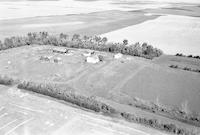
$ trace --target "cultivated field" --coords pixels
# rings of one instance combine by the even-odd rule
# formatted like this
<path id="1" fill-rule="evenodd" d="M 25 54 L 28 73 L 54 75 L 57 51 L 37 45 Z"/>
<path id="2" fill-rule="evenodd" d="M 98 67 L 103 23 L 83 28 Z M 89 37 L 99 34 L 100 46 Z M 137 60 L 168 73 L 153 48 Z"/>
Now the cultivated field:
<path id="1" fill-rule="evenodd" d="M 124 39 L 128 39 L 130 43 L 139 42 L 147 42 L 163 50 L 167 54 L 176 54 L 177 52 L 181 52 L 187 54 L 192 54 L 196 55 L 200 54 L 199 48 L 200 38 L 199 40 L 200 32 L 200 18 L 194 17 L 183 16 L 173 15 L 165 15 L 167 16 L 162 16 L 156 19 L 147 21 L 143 23 L 141 23 L 137 25 L 131 26 L 104 34 L 101 36 L 106 36 L 111 41 L 121 41 Z"/>

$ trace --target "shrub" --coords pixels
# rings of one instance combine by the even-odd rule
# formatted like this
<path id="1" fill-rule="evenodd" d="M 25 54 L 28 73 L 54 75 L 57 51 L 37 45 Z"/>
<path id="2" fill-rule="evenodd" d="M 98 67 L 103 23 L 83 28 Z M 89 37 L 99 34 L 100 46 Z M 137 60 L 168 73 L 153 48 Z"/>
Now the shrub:
<path id="1" fill-rule="evenodd" d="M 128 40 L 126 39 L 123 40 L 123 45 L 128 45 Z"/>
<path id="2" fill-rule="evenodd" d="M 181 53 L 178 53 L 174 56 L 185 56 Z"/>
<path id="3" fill-rule="evenodd" d="M 7 76 L 0 75 L 0 84 L 7 85 L 13 85 L 15 81 L 15 80 Z"/>
<path id="4" fill-rule="evenodd" d="M 121 117 L 122 117 L 127 120 L 131 122 L 134 122 L 146 125 L 157 129 L 164 130 L 164 131 L 180 135 L 194 135 L 196 134 L 191 131 L 186 130 L 188 129 L 184 129 L 180 127 L 179 127 L 174 124 L 169 123 L 169 124 L 164 122 L 160 122 L 155 119 L 149 119 L 136 116 L 136 115 L 124 112 L 122 112 L 120 113 Z"/>
<path id="5" fill-rule="evenodd" d="M 187 105 L 182 107 L 184 107 L 184 109 L 180 108 L 171 107 L 167 107 L 159 103 L 155 103 L 143 100 L 139 98 L 133 98 L 133 101 L 130 103 L 128 104 L 130 105 L 141 109 L 147 111 L 154 113 L 163 114 L 167 117 L 173 119 L 175 119 L 179 121 L 193 125 L 199 127 L 200 125 L 200 115 L 198 114 L 194 114 L 196 115 L 189 113 L 189 111 L 187 109 Z"/>
<path id="6" fill-rule="evenodd" d="M 189 55 L 186 57 L 193 58 L 193 56 L 191 55 Z"/>
<path id="7" fill-rule="evenodd" d="M 195 58 L 200 59 L 200 56 L 196 56 L 192 57 Z"/>
<path id="8" fill-rule="evenodd" d="M 198 56 L 189 55 L 186 57 L 191 58 L 193 58 L 200 59 L 200 56 L 196 55 Z M 187 56 L 181 53 L 178 53 L 174 55 L 177 56 L 185 57 Z"/>
<path id="9" fill-rule="evenodd" d="M 200 69 L 194 69 L 191 71 L 195 72 L 200 73 Z"/>
<path id="10" fill-rule="evenodd" d="M 178 65 L 170 65 L 171 68 L 178 68 Z"/>
<path id="11" fill-rule="evenodd" d="M 178 65 L 171 65 L 168 67 L 173 68 L 177 68 L 183 70 L 195 72 L 200 73 L 200 69 L 193 69 L 186 67 L 178 67 Z"/>
<path id="12" fill-rule="evenodd" d="M 191 68 L 185 67 L 184 66 L 183 70 L 191 71 Z"/>
<path id="13" fill-rule="evenodd" d="M 99 60 L 102 61 L 104 60 L 104 57 L 102 55 L 98 55 Z"/>
<path id="14" fill-rule="evenodd" d="M 4 50 L 5 48 L 4 44 L 0 41 L 0 50 Z"/>

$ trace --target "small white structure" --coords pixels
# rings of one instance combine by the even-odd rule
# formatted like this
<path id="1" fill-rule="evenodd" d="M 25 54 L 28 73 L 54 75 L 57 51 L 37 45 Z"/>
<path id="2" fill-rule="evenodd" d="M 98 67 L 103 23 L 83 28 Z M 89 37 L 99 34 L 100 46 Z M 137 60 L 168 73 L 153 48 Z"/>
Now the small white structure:
<path id="1" fill-rule="evenodd" d="M 6 62 L 9 64 L 11 64 L 11 61 Z"/>
<path id="2" fill-rule="evenodd" d="M 143 15 L 147 16 L 152 16 L 154 14 L 150 13 L 147 13 Z"/>
<path id="3" fill-rule="evenodd" d="M 123 54 L 119 53 L 118 53 L 114 55 L 114 58 L 117 59 L 122 58 Z"/>
<path id="4" fill-rule="evenodd" d="M 95 64 L 96 63 L 100 62 L 99 57 L 97 56 L 93 56 L 91 57 L 87 57 L 86 62 Z"/>
<path id="5" fill-rule="evenodd" d="M 68 49 L 64 48 L 53 48 L 53 52 L 56 53 L 64 54 L 68 53 Z"/>

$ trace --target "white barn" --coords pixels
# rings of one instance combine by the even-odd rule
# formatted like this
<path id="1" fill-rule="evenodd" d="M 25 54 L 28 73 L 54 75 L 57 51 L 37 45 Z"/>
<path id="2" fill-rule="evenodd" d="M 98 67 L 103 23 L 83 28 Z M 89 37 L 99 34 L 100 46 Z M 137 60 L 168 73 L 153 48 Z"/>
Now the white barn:
<path id="1" fill-rule="evenodd" d="M 97 56 L 91 56 L 93 57 L 88 57 L 86 58 L 86 62 L 95 64 L 96 63 L 100 62 L 99 57 Z"/>

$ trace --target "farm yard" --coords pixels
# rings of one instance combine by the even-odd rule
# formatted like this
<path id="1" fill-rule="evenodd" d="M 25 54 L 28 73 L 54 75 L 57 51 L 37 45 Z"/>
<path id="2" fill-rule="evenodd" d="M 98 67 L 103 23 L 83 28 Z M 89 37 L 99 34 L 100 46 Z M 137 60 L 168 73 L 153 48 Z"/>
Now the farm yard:
<path id="1" fill-rule="evenodd" d="M 114 58 L 114 54 L 110 53 L 94 51 L 86 49 L 69 49 L 69 52 L 65 54 L 53 52 L 54 49 L 59 47 L 47 46 L 38 46 L 36 45 L 32 47 L 28 46 L 1 51 L 1 57 L 0 64 L 5 66 L 0 66 L 0 72 L 6 75 L 25 80 L 49 83 L 55 83 L 62 87 L 70 86 L 79 92 L 85 95 L 92 95 L 106 98 L 108 99 L 117 94 L 121 94 L 127 96 L 136 97 L 154 102 L 159 99 L 161 103 L 168 105 L 176 105 L 180 107 L 182 103 L 188 102 L 188 105 L 192 111 L 200 112 L 200 109 L 198 105 L 199 99 L 197 94 L 200 82 L 199 73 L 192 73 L 184 71 L 176 71 L 168 67 L 170 64 L 170 58 L 179 59 L 175 57 L 163 56 L 156 58 L 153 61 L 142 58 L 125 55 L 118 59 Z M 90 52 L 96 52 L 92 55 L 102 55 L 105 60 L 94 63 L 86 62 L 88 56 L 83 55 L 91 55 Z M 164 99 L 168 95 L 173 94 L 175 101 Z M 188 97 L 182 99 L 181 93 L 184 95 L 188 95 Z M 176 63 L 188 66 L 183 62 Z M 189 92 L 193 95 L 191 99 L 191 95 L 185 94 Z M 186 82 L 180 86 L 179 82 Z M 190 61 L 193 59 L 181 58 Z M 66 50 L 62 46 L 60 50 Z M 162 64 L 165 59 L 165 65 Z M 177 95 L 173 93 L 177 91 Z"/>

